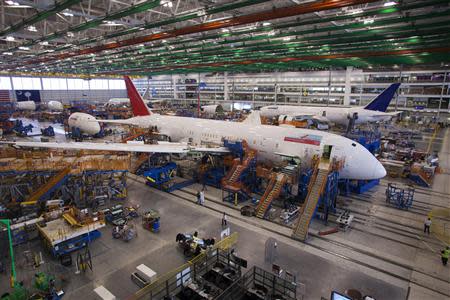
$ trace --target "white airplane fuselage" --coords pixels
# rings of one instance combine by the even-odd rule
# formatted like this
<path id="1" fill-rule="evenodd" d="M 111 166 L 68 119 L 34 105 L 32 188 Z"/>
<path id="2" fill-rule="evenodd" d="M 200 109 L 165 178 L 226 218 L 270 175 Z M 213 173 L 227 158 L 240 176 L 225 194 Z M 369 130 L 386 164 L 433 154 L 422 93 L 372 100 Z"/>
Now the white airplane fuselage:
<path id="1" fill-rule="evenodd" d="M 363 107 L 341 108 L 343 107 L 318 107 L 306 106 L 276 105 L 261 107 L 261 116 L 268 117 L 275 117 L 281 115 L 297 116 L 308 115 L 313 115 L 319 117 L 323 117 L 333 123 L 341 125 L 347 125 L 349 121 L 348 117 L 353 117 L 354 113 L 358 113 L 358 117 L 355 121 L 356 124 L 368 123 L 373 122 L 387 121 L 391 119 L 392 115 L 383 112 L 368 110 Z"/>
<path id="2" fill-rule="evenodd" d="M 134 125 L 143 128 L 149 128 L 156 125 L 159 132 L 170 137 L 173 142 L 190 142 L 194 144 L 210 144 L 223 145 L 223 140 L 237 141 L 246 140 L 250 147 L 258 151 L 258 159 L 270 161 L 276 163 L 281 162 L 283 156 L 297 157 L 303 159 L 316 154 L 320 156 L 325 145 L 332 145 L 331 158 L 344 159 L 345 163 L 340 173 L 340 178 L 367 180 L 381 178 L 386 175 L 386 171 L 379 161 L 363 146 L 347 138 L 330 133 L 313 130 L 261 125 L 255 124 L 222 121 L 173 116 L 164 116 L 157 114 L 152 114 L 148 116 L 138 116 L 126 120 L 126 124 Z"/>

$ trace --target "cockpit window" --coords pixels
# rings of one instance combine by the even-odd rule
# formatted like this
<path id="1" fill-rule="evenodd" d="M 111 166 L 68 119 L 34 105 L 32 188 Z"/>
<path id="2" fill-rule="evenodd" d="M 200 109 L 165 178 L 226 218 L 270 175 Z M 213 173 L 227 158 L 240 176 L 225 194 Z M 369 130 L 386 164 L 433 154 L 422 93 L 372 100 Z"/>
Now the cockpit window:
<path id="1" fill-rule="evenodd" d="M 356 147 L 356 144 L 354 143 L 351 144 L 353 145 L 351 146 Z"/>

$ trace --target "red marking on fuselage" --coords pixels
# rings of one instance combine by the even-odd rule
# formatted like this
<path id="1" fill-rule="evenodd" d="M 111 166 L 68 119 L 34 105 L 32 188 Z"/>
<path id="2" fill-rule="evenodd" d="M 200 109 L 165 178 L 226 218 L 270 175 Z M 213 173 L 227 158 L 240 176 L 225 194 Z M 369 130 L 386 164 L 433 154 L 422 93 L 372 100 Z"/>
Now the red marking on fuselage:
<path id="1" fill-rule="evenodd" d="M 286 137 L 285 136 L 284 141 L 291 142 L 306 144 L 318 146 L 320 145 L 320 141 L 311 139 L 303 138 L 296 138 L 290 137 Z"/>

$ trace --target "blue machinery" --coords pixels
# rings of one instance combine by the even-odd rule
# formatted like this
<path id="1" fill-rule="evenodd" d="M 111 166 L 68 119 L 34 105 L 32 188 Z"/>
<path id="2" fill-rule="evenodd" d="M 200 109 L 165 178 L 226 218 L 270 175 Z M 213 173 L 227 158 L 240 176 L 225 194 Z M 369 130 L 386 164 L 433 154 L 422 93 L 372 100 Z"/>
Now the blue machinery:
<path id="1" fill-rule="evenodd" d="M 55 136 L 54 128 L 51 126 L 49 126 L 46 128 L 41 129 L 41 131 L 42 135 L 51 137 Z"/>
<path id="2" fill-rule="evenodd" d="M 379 184 L 380 180 L 379 179 L 373 180 L 358 180 L 340 179 L 339 181 L 339 185 L 340 191 L 342 196 L 348 196 L 351 192 L 354 193 L 360 194 L 364 193 L 368 191 L 375 186 Z"/>
<path id="3" fill-rule="evenodd" d="M 32 132 L 34 126 L 31 124 L 24 126 L 22 120 L 16 120 L 13 129 L 13 131 L 17 133 L 16 134 L 21 136 L 25 136 L 29 133 Z"/>
<path id="4" fill-rule="evenodd" d="M 372 131 L 356 130 L 347 134 L 346 136 L 351 139 L 359 143 L 363 146 L 370 152 L 374 154 L 380 150 L 381 144 L 381 134 L 377 131 Z M 347 196 L 351 192 L 361 194 L 366 192 L 375 186 L 379 184 L 380 180 L 379 179 L 373 180 L 355 180 L 351 181 L 347 179 L 340 179 L 339 182 L 339 187 L 342 195 Z"/>
<path id="5" fill-rule="evenodd" d="M 144 171 L 143 175 L 147 180 L 148 185 L 164 191 L 171 192 L 175 190 L 183 188 L 192 184 L 196 181 L 194 180 L 186 180 L 182 182 L 178 183 L 174 183 L 174 178 L 176 174 L 177 165 L 173 162 L 171 162 L 159 167 L 154 167 L 145 171 Z"/>
<path id="6" fill-rule="evenodd" d="M 416 191 L 412 188 L 402 189 L 404 188 L 398 188 L 395 184 L 389 183 L 387 188 L 386 191 L 386 202 L 400 209 L 407 209 L 412 206 L 414 198 L 414 191 Z"/>
<path id="7" fill-rule="evenodd" d="M 347 134 L 346 137 L 355 141 L 359 143 L 367 149 L 373 154 L 379 150 L 381 146 L 381 134 L 377 131 L 376 131 L 355 130 Z"/>
<path id="8" fill-rule="evenodd" d="M 52 247 L 48 247 L 50 251 L 53 256 L 58 257 L 78 250 L 86 247 L 94 240 L 101 236 L 101 232 L 98 230 L 94 230 L 87 233 L 71 239 L 62 242 Z"/>

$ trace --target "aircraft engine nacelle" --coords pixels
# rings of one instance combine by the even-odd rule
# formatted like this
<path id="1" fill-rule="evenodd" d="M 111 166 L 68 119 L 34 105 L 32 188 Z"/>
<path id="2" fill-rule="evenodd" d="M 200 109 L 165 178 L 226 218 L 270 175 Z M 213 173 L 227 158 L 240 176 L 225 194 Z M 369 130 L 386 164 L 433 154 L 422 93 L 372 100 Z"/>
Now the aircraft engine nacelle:
<path id="1" fill-rule="evenodd" d="M 347 119 L 351 120 L 349 119 L 357 120 L 358 118 L 358 112 L 354 112 L 352 115 L 350 114 L 347 115 Z"/>
<path id="2" fill-rule="evenodd" d="M 48 109 L 51 111 L 63 111 L 64 108 L 62 103 L 58 101 L 49 101 L 47 104 Z"/>
<path id="3" fill-rule="evenodd" d="M 22 110 L 35 111 L 36 109 L 36 103 L 33 101 L 21 101 L 16 103 L 16 109 L 18 110 Z"/>
<path id="4" fill-rule="evenodd" d="M 94 135 L 100 132 L 100 126 L 99 122 L 95 119 L 95 117 L 86 113 L 83 113 L 78 112 L 71 114 L 68 119 L 68 124 L 70 129 L 76 128 L 80 128 L 79 129 L 82 133 L 90 135 Z"/>
<path id="5" fill-rule="evenodd" d="M 222 106 L 220 105 L 206 105 L 201 107 L 202 112 L 209 116 L 213 116 L 220 115 L 224 113 L 224 110 Z"/>

